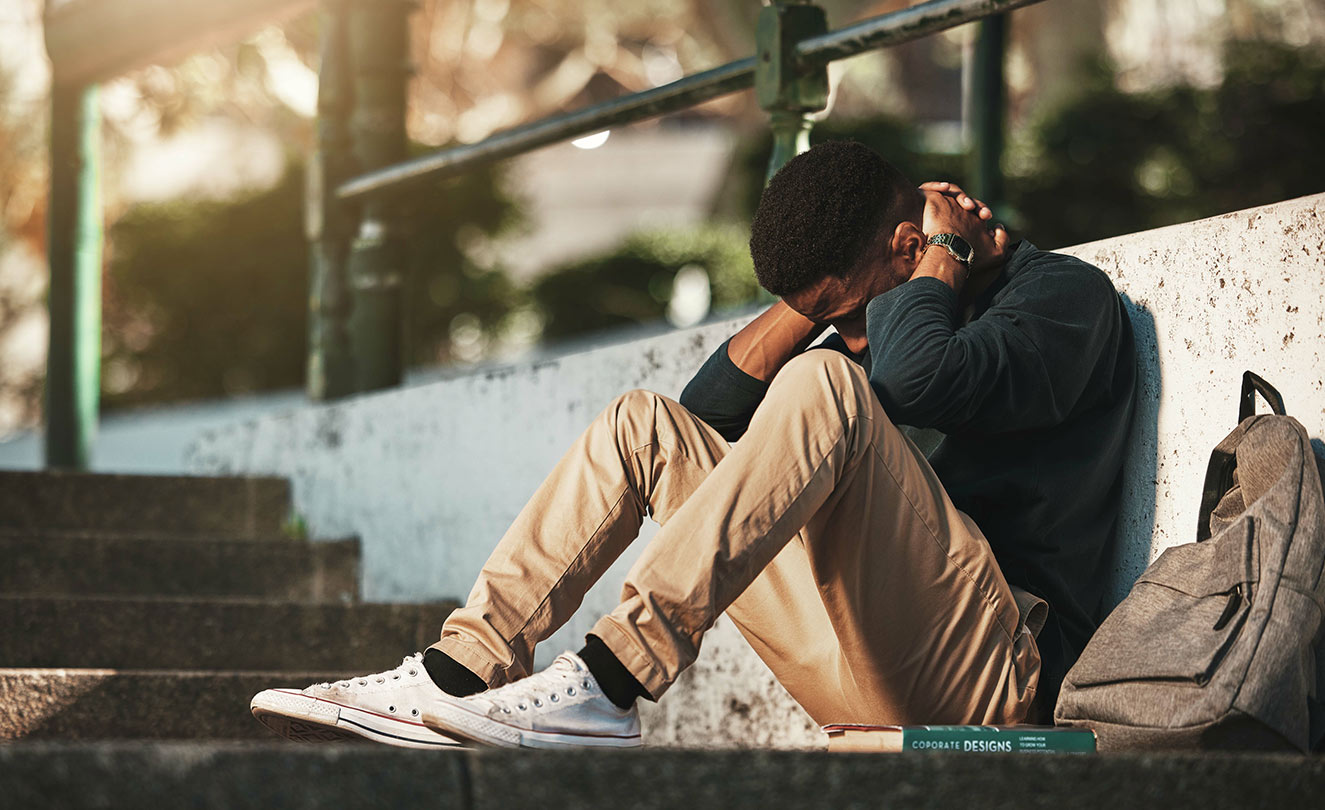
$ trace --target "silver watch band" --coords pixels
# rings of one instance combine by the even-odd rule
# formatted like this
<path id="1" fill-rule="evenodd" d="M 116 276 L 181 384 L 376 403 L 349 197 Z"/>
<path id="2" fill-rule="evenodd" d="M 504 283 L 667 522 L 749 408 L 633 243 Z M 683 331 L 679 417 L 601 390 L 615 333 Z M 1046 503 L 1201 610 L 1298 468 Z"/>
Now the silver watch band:
<path id="1" fill-rule="evenodd" d="M 975 256 L 974 250 L 965 239 L 954 233 L 934 234 L 927 239 L 926 246 L 937 245 L 944 247 L 952 257 L 963 264 L 969 271 Z"/>

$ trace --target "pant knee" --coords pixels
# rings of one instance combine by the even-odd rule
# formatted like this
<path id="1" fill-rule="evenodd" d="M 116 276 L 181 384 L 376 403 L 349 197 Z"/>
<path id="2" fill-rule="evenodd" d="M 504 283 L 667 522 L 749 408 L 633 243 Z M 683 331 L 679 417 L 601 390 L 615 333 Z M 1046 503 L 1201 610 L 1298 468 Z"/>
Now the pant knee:
<path id="1" fill-rule="evenodd" d="M 652 435 L 655 431 L 655 426 L 659 411 L 666 408 L 667 402 L 666 398 L 654 392 L 642 389 L 634 389 L 615 397 L 600 417 L 610 428 L 615 435 L 624 440 L 632 441 L 644 434 Z"/>
<path id="2" fill-rule="evenodd" d="M 666 398 L 654 392 L 643 389 L 635 389 L 626 392 L 614 398 L 607 408 L 607 412 L 622 414 L 653 414 Z"/>
<path id="3" fill-rule="evenodd" d="M 770 387 L 769 395 L 798 401 L 819 402 L 827 399 L 837 404 L 852 407 L 856 413 L 867 414 L 874 410 L 876 401 L 863 367 L 840 352 L 829 349 L 812 349 L 793 358 L 785 364 L 775 377 Z"/>

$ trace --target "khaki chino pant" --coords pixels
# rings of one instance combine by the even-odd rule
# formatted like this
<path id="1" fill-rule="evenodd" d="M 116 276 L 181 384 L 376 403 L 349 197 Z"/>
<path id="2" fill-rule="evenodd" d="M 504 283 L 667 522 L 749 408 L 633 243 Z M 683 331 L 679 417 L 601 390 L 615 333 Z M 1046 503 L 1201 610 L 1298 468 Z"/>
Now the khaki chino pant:
<path id="1" fill-rule="evenodd" d="M 570 449 L 502 538 L 482 571 L 466 605 L 448 617 L 437 646 L 494 687 L 530 674 L 534 647 L 569 619 L 590 587 L 635 537 L 646 513 L 662 525 L 627 576 L 620 605 L 592 629 L 656 699 L 698 655 L 702 635 L 724 610 L 782 684 L 816 722 L 1012 724 L 1026 719 L 1038 680 L 1040 661 L 1034 638 L 1047 610 L 1042 601 L 1009 587 L 977 525 L 952 504 L 923 455 L 888 419 L 858 365 L 833 350 L 812 350 L 789 361 L 774 379 L 746 434 L 733 445 L 675 401 L 648 392 L 632 391 L 613 402 Z"/>

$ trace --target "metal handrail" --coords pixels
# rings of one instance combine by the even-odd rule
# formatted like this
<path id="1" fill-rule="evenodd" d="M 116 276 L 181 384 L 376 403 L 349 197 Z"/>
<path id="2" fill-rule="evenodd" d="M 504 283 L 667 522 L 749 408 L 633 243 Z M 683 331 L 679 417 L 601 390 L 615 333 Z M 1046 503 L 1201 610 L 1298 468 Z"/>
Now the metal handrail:
<path id="1" fill-rule="evenodd" d="M 553 143 L 681 110 L 754 85 L 756 57 L 749 57 L 642 92 L 506 130 L 477 143 L 449 148 L 354 177 L 337 188 L 336 195 L 340 201 L 353 201 L 427 181 L 445 179 L 481 164 L 516 155 Z M 798 43 L 795 52 L 802 65 L 821 65 L 883 47 L 895 45 L 979 19 L 1036 3 L 1043 0 L 933 0 L 922 4 L 869 19 Z"/>
<path id="2" fill-rule="evenodd" d="M 478 143 L 445 149 L 356 177 L 338 187 L 337 196 L 344 202 L 419 181 L 449 177 L 478 164 L 513 156 L 539 147 L 694 106 L 716 97 L 752 87 L 756 60 L 750 57 L 644 91 L 500 132 Z"/>
<path id="3" fill-rule="evenodd" d="M 803 66 L 822 64 L 858 55 L 868 51 L 899 44 L 963 24 L 1037 3 L 1043 0 L 934 0 L 926 3 L 867 19 L 838 30 L 804 40 L 797 44 L 796 52 Z"/>

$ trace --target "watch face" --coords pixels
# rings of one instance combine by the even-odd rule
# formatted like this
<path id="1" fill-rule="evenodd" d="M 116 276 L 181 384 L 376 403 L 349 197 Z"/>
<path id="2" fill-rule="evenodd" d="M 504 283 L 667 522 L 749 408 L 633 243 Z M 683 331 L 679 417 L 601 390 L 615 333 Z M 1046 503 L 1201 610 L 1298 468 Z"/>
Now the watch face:
<path id="1" fill-rule="evenodd" d="M 974 251 L 971 245 L 962 237 L 954 234 L 951 238 L 951 245 L 956 251 L 959 254 L 966 257 L 965 261 L 969 263 L 974 259 Z"/>

